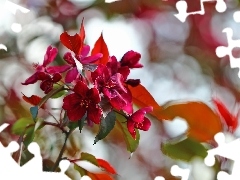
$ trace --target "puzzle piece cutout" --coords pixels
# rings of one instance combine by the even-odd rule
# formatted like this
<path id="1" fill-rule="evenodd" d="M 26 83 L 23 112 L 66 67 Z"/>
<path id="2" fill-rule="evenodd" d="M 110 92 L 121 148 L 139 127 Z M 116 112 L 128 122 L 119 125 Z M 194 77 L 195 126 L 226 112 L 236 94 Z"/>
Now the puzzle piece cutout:
<path id="1" fill-rule="evenodd" d="M 228 47 L 222 46 L 217 47 L 216 50 L 216 55 L 220 58 L 221 58 L 227 55 L 229 56 L 230 64 L 231 68 L 240 68 L 240 58 L 235 58 L 233 55 L 232 50 L 237 47 L 240 48 L 240 39 L 236 40 L 233 40 L 233 30 L 231 28 L 227 27 L 228 28 L 224 28 L 222 32 L 225 32 L 227 37 Z M 236 11 L 233 15 L 233 18 L 235 22 L 240 22 L 240 11 Z M 240 71 L 239 69 L 238 76 L 240 79 Z"/>
<path id="2" fill-rule="evenodd" d="M 188 180 L 190 173 L 190 169 L 183 169 L 178 166 L 178 165 L 174 165 L 172 166 L 170 171 L 173 176 L 178 177 L 180 176 L 182 179 L 180 180 Z M 165 180 L 165 178 L 161 176 L 159 176 L 154 179 L 155 180 Z"/>
<path id="3" fill-rule="evenodd" d="M 181 22 L 185 22 L 186 18 L 190 15 L 198 14 L 203 15 L 205 13 L 204 4 L 202 3 L 207 2 L 216 1 L 215 9 L 220 13 L 224 12 L 225 10 L 226 12 L 227 7 L 225 2 L 223 1 L 225 0 L 201 0 L 200 3 L 201 7 L 200 11 L 190 12 L 188 14 L 187 9 L 188 6 L 186 1 L 185 0 L 181 0 L 176 3 L 176 9 L 178 10 L 178 14 L 173 15 L 181 21 Z"/>
<path id="4" fill-rule="evenodd" d="M 12 158 L 11 154 L 19 149 L 19 145 L 16 141 L 11 141 L 7 147 L 4 147 L 0 141 L 0 172 L 1 178 L 2 180 L 5 176 L 8 179 L 22 179 L 29 180 L 36 179 L 38 180 L 46 178 L 47 179 L 70 180 L 70 179 L 65 173 L 71 163 L 67 160 L 62 160 L 59 165 L 60 169 L 60 173 L 56 172 L 43 172 L 43 167 L 42 163 L 43 163 L 40 151 L 40 147 L 39 146 L 36 142 L 32 142 L 28 147 L 29 152 L 33 154 L 34 156 L 32 159 L 22 166 L 18 165 L 18 163 Z M 0 132 L 1 132 L 7 127 L 9 126 L 6 123 L 0 126 Z M 10 173 L 13 172 L 15 173 Z"/>
<path id="5" fill-rule="evenodd" d="M 240 139 L 237 139 L 229 143 L 225 143 L 225 137 L 223 133 L 221 132 L 219 133 L 217 133 L 214 138 L 217 143 L 218 143 L 218 147 L 214 148 L 215 149 L 208 150 L 208 154 L 204 160 L 206 165 L 209 166 L 213 166 L 215 162 L 215 155 L 217 155 L 234 161 L 234 163 L 232 169 L 232 173 L 230 174 L 227 173 L 222 171 L 218 172 L 217 179 L 220 180 L 239 180 L 240 174 L 240 170 L 239 172 L 240 166 L 240 154 L 239 156 L 240 148 Z"/>

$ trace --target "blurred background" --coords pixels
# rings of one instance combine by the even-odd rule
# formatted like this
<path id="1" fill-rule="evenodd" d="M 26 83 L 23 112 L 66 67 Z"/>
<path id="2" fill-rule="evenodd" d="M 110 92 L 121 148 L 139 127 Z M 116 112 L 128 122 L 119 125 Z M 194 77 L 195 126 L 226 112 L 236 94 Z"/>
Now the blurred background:
<path id="1" fill-rule="evenodd" d="M 78 32 L 83 18 L 86 34 L 86 43 L 92 47 L 102 32 L 109 49 L 110 55 L 114 55 L 120 60 L 124 53 L 130 50 L 138 51 L 142 56 L 140 61 L 145 67 L 141 69 L 134 69 L 129 77 L 136 78 L 141 78 L 141 82 L 151 93 L 160 105 L 172 100 L 197 100 L 205 102 L 212 107 L 211 97 L 216 96 L 225 103 L 229 110 L 235 114 L 238 110 L 240 86 L 240 81 L 238 77 L 238 68 L 232 70 L 228 57 L 218 58 L 215 53 L 216 46 L 227 45 L 226 34 L 221 31 L 226 27 L 233 28 L 233 39 L 240 39 L 240 24 L 235 22 L 233 18 L 233 12 L 240 10 L 239 0 L 226 0 L 227 10 L 220 14 L 215 9 L 216 1 L 204 2 L 205 15 L 189 15 L 184 23 L 180 21 L 173 15 L 178 13 L 175 6 L 177 0 L 122 0 L 113 2 L 101 0 L 13 0 L 9 1 L 24 7 L 12 12 L 10 6 L 5 6 L 6 1 L 0 0 L 0 42 L 2 49 L 0 49 L 0 123 L 7 122 L 12 124 L 21 117 L 29 115 L 29 105 L 22 100 L 22 93 L 28 96 L 35 94 L 42 97 L 43 93 L 39 88 L 39 84 L 24 86 L 20 84 L 34 72 L 33 63 L 42 63 L 44 55 L 48 46 L 53 45 L 59 49 L 58 61 L 61 65 L 61 58 L 66 50 L 59 41 L 59 37 L 62 32 L 67 31 L 72 35 Z M 108 137 L 93 146 L 93 142 L 97 129 L 84 128 L 83 133 L 75 132 L 68 142 L 67 155 L 75 156 L 77 152 L 88 152 L 99 158 L 109 161 L 119 174 L 115 179 L 128 180 L 157 180 L 160 175 L 168 180 L 181 179 L 170 175 L 170 169 L 173 164 L 178 164 L 184 168 L 192 168 L 189 180 L 213 180 L 213 170 L 205 165 L 202 160 L 196 159 L 189 164 L 174 161 L 162 154 L 160 148 L 161 142 L 179 135 L 186 131 L 187 125 L 183 119 L 177 118 L 173 121 L 160 123 L 153 120 L 151 128 L 148 132 L 142 132 L 139 147 L 132 155 L 127 151 L 123 138 L 117 129 L 113 130 Z M 44 159 L 56 159 L 59 149 L 62 145 L 64 139 L 60 136 L 61 132 L 51 127 L 45 127 L 35 138 L 41 146 L 41 151 Z M 187 0 L 188 7 L 187 12 L 200 11 L 200 0 Z M 5 145 L 16 137 L 11 134 L 10 127 L 1 134 L 1 140 Z M 55 108 L 61 108 L 61 98 L 48 101 L 48 107 Z M 71 167 L 67 174 L 74 179 L 79 179 L 80 175 Z M 235 58 L 240 58 L 240 49 L 235 47 L 232 53 Z M 98 170 L 87 163 L 82 163 L 81 165 L 92 170 Z M 49 118 L 45 120 L 52 121 L 52 118 L 42 112 L 41 116 Z M 60 114 L 58 110 L 51 110 L 56 117 Z M 240 132 L 238 128 L 234 136 L 240 136 Z"/>

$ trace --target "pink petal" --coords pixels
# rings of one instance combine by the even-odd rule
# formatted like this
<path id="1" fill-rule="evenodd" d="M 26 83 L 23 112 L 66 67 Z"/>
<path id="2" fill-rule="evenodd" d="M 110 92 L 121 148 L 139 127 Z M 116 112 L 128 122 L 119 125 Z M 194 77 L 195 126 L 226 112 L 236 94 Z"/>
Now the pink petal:
<path id="1" fill-rule="evenodd" d="M 46 68 L 47 72 L 51 74 L 56 73 L 61 73 L 66 71 L 70 69 L 72 67 L 68 65 L 63 65 L 61 66 L 51 66 Z"/>
<path id="2" fill-rule="evenodd" d="M 103 55 L 101 53 L 97 53 L 97 54 L 83 58 L 80 59 L 80 61 L 82 64 L 86 64 L 93 63 L 100 59 Z"/>
<path id="3" fill-rule="evenodd" d="M 92 73 L 91 72 L 91 77 L 93 81 L 93 82 L 97 81 L 97 83 L 102 83 L 109 80 L 110 76 L 110 74 L 106 66 L 105 66 L 101 64 L 99 64 L 97 69 Z"/>
<path id="4" fill-rule="evenodd" d="M 88 120 L 90 120 L 96 124 L 99 124 L 100 123 L 100 119 L 102 114 L 102 110 L 100 109 L 98 105 L 93 104 L 89 106 L 87 112 L 87 116 Z"/>
<path id="5" fill-rule="evenodd" d="M 112 76 L 111 77 L 109 81 L 112 82 L 117 85 L 118 90 L 120 90 L 126 93 L 127 93 L 127 91 L 123 84 L 123 76 L 119 73 L 116 74 Z"/>
<path id="6" fill-rule="evenodd" d="M 67 72 L 65 79 L 66 84 L 67 83 L 70 83 L 77 78 L 78 73 L 79 75 L 77 68 L 75 67 L 73 68 Z"/>
<path id="7" fill-rule="evenodd" d="M 90 50 L 90 46 L 88 45 L 84 45 L 81 51 L 81 55 L 82 57 L 86 57 L 88 54 Z"/>
<path id="8" fill-rule="evenodd" d="M 141 54 L 137 52 L 130 50 L 132 51 L 127 51 L 129 52 L 125 53 L 120 62 L 121 64 L 121 66 L 128 66 L 130 68 L 139 68 L 143 67 L 143 65 L 139 63 L 138 63 L 141 57 Z"/>
<path id="9" fill-rule="evenodd" d="M 26 79 L 24 83 L 20 83 L 23 85 L 27 85 L 36 83 L 38 80 L 38 72 L 34 73 L 33 75 Z"/>
<path id="10" fill-rule="evenodd" d="M 144 117 L 144 121 L 142 122 L 142 126 L 138 126 L 138 129 L 145 131 L 148 131 L 150 129 L 151 123 L 151 122 L 148 118 Z"/>
<path id="11" fill-rule="evenodd" d="M 148 107 L 142 108 L 138 110 L 134 113 L 131 115 L 131 118 L 134 122 L 141 123 L 143 122 L 145 114 L 152 111 L 153 110 L 152 106 L 150 106 Z"/>
<path id="12" fill-rule="evenodd" d="M 64 54 L 63 59 L 69 64 L 73 66 L 76 66 L 75 62 L 71 53 L 69 52 L 68 52 Z"/>
<path id="13" fill-rule="evenodd" d="M 44 57 L 43 66 L 45 67 L 52 62 L 55 58 L 58 52 L 58 49 L 51 46 L 50 45 L 47 49 L 46 53 Z"/>
<path id="14" fill-rule="evenodd" d="M 127 122 L 127 127 L 129 132 L 132 136 L 135 140 L 136 138 L 136 134 L 135 127 L 135 123 L 133 121 L 129 120 Z"/>

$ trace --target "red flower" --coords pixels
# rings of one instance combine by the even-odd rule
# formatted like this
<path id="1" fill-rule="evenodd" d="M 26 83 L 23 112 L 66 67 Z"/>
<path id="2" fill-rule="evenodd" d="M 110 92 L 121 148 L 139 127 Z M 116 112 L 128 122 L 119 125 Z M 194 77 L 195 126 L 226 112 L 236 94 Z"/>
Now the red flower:
<path id="1" fill-rule="evenodd" d="M 97 124 L 99 124 L 102 113 L 102 111 L 98 104 L 100 101 L 100 96 L 98 90 L 94 88 L 89 89 L 86 84 L 81 81 L 78 81 L 73 90 L 75 92 L 63 98 L 63 109 L 67 110 L 67 115 L 70 121 L 77 121 L 81 119 L 85 114 L 87 111 L 87 119 Z"/>
<path id="2" fill-rule="evenodd" d="M 44 92 L 46 94 L 50 92 L 53 88 L 53 84 L 56 83 L 61 80 L 62 76 L 58 73 L 56 73 L 51 76 L 47 74 L 45 74 L 45 76 L 40 85 L 40 87 Z"/>
<path id="3" fill-rule="evenodd" d="M 150 106 L 138 110 L 131 115 L 129 117 L 127 121 L 127 126 L 128 130 L 134 139 L 136 139 L 136 133 L 135 128 L 145 131 L 148 131 L 151 125 L 151 124 L 150 120 L 146 117 L 145 118 L 145 114 L 151 112 L 153 110 L 152 106 Z"/>
<path id="4" fill-rule="evenodd" d="M 125 53 L 120 62 L 120 63 L 122 67 L 124 66 L 128 66 L 130 68 L 142 68 L 143 66 L 143 65 L 139 63 L 140 57 L 141 59 L 141 54 L 131 50 L 132 51 L 127 51 L 129 52 Z"/>
<path id="5" fill-rule="evenodd" d="M 99 91 L 103 93 L 105 97 L 109 100 L 112 106 L 118 110 L 123 110 L 130 114 L 132 113 L 132 99 L 131 92 L 127 89 L 125 88 L 123 83 L 124 81 L 122 74 L 118 73 L 112 74 L 108 67 L 104 65 L 100 64 L 99 64 L 97 69 L 91 74 L 91 77 L 95 86 L 99 89 Z"/>

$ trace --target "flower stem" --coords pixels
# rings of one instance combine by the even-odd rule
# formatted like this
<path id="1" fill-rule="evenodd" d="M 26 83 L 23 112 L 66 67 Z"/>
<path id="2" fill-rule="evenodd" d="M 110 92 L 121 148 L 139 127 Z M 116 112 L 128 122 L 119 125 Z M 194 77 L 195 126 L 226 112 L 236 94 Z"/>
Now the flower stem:
<path id="1" fill-rule="evenodd" d="M 65 137 L 64 143 L 62 147 L 55 163 L 52 169 L 52 172 L 55 172 L 58 167 L 61 160 L 66 147 L 66 143 L 68 138 L 70 135 L 72 131 L 70 129 L 70 131 L 65 133 L 66 136 Z"/>

